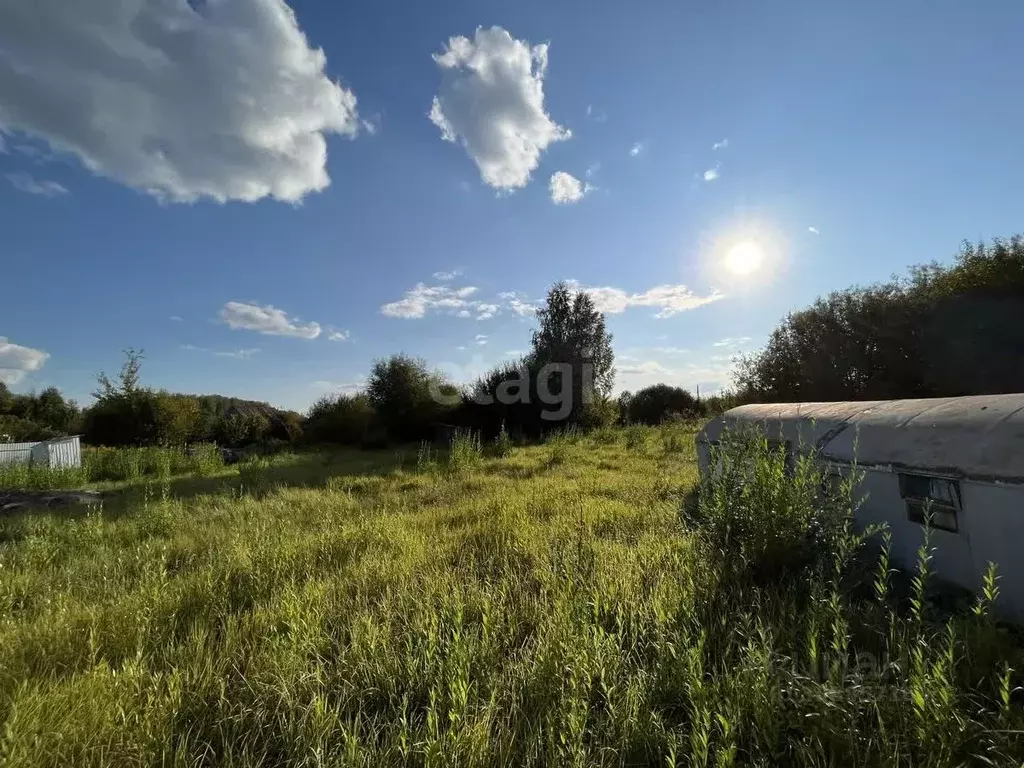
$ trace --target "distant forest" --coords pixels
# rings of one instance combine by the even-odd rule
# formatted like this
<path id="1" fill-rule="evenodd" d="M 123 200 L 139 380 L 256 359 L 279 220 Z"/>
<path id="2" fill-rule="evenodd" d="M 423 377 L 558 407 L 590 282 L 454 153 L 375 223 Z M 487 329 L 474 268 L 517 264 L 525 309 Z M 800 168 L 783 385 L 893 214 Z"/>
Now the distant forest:
<path id="1" fill-rule="evenodd" d="M 141 353 L 128 349 L 124 366 L 116 379 L 100 374 L 94 403 L 83 409 L 53 388 L 30 394 L 14 394 L 0 381 L 0 441 L 38 440 L 70 433 L 83 434 L 89 444 L 140 445 L 210 442 L 231 446 L 309 442 L 380 446 L 392 442 L 431 438 L 439 425 L 474 429 L 490 436 L 504 430 L 527 438 L 570 426 L 586 429 L 618 422 L 655 424 L 672 419 L 694 418 L 741 403 L 893 399 L 1024 392 L 1024 237 L 1016 236 L 987 244 L 964 244 L 952 265 L 934 263 L 912 267 L 906 275 L 880 284 L 837 291 L 786 317 L 772 333 L 765 348 L 738 360 L 733 388 L 708 400 L 666 383 L 612 398 L 614 355 L 604 319 L 589 296 L 561 283 L 554 285 L 538 315 L 530 351 L 519 360 L 495 368 L 468 387 L 457 387 L 419 359 L 400 354 L 374 362 L 365 393 L 324 396 L 304 416 L 263 403 L 218 395 L 185 395 L 147 388 L 140 383 Z M 565 386 L 572 386 L 572 405 L 558 421 L 545 420 L 535 377 L 552 362 L 565 365 Z M 497 395 L 525 372 L 529 375 L 525 400 L 510 405 Z"/>

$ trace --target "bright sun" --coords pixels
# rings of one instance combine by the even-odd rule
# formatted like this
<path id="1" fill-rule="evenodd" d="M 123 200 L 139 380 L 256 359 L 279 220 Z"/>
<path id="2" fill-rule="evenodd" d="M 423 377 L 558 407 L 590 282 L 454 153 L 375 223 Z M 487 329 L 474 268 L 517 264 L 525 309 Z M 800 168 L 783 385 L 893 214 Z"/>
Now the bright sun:
<path id="1" fill-rule="evenodd" d="M 744 240 L 731 247 L 726 254 L 724 263 L 726 268 L 735 275 L 743 277 L 752 274 L 762 265 L 765 256 L 764 251 L 758 243 L 750 240 Z"/>

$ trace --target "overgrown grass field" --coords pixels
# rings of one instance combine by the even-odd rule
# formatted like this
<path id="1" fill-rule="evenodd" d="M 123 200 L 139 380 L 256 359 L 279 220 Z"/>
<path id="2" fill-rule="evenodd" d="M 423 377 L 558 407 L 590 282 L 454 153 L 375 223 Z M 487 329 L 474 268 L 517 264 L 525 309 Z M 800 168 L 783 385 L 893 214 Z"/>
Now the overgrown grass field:
<path id="1" fill-rule="evenodd" d="M 73 468 L 51 467 L 42 464 L 16 463 L 0 465 L 0 489 L 36 490 L 40 491 L 77 488 L 88 483 L 129 483 L 145 479 L 168 479 L 174 476 L 187 475 L 202 477 L 213 475 L 223 470 L 225 466 L 221 454 L 214 444 L 195 444 L 187 449 L 180 447 L 82 447 L 82 466 Z"/>
<path id="2" fill-rule="evenodd" d="M 992 574 L 988 593 L 951 616 L 931 604 L 927 548 L 914 581 L 903 582 L 849 527 L 850 483 L 825 484 L 814 464 L 800 461 L 792 478 L 767 446 L 747 439 L 725 449 L 718 478 L 693 497 L 697 476 L 692 431 L 635 429 L 563 436 L 531 448 L 460 438 L 450 454 L 431 450 L 303 456 L 250 462 L 205 479 L 165 480 L 106 508 L 0 517 L 0 760 L 5 765 L 737 765 L 928 765 L 1020 763 L 1024 718 L 1018 686 L 1024 663 L 1016 637 L 992 617 L 999 583 Z"/>

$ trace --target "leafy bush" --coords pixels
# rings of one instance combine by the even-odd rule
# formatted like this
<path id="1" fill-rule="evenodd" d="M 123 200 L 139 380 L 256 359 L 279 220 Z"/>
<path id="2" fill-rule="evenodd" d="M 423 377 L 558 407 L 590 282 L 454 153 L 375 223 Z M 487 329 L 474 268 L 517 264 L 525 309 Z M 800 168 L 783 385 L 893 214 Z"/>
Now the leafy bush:
<path id="1" fill-rule="evenodd" d="M 448 461 L 448 471 L 453 474 L 459 474 L 473 470 L 481 464 L 482 452 L 480 437 L 478 433 L 462 430 L 456 430 L 449 448 Z"/>
<path id="2" fill-rule="evenodd" d="M 344 394 L 323 396 L 313 404 L 306 416 L 303 425 L 304 436 L 307 441 L 315 443 L 333 443 L 345 445 L 360 445 L 370 432 L 374 417 L 373 407 L 367 395 L 361 393 L 352 395 Z"/>
<path id="3" fill-rule="evenodd" d="M 698 400 L 685 389 L 664 384 L 655 384 L 621 398 L 622 418 L 627 424 L 643 424 L 655 426 L 674 419 L 695 417 L 699 411 Z"/>
<path id="4" fill-rule="evenodd" d="M 611 445 L 619 442 L 622 431 L 612 426 L 602 426 L 592 431 L 589 436 L 596 444 L 603 445 Z"/>
<path id="5" fill-rule="evenodd" d="M 625 433 L 625 443 L 627 450 L 641 452 L 646 450 L 648 439 L 648 431 L 645 427 L 638 425 L 633 425 L 626 428 Z"/>
<path id="6" fill-rule="evenodd" d="M 710 447 L 709 464 L 713 469 L 699 487 L 695 515 L 700 533 L 716 551 L 761 573 L 774 574 L 788 567 L 818 562 L 834 553 L 851 530 L 853 514 L 857 505 L 852 493 L 860 477 L 856 470 L 835 482 L 811 447 L 800 446 L 792 456 L 783 445 L 773 446 L 759 430 L 738 428 L 725 431 L 718 444 Z"/>
<path id="7" fill-rule="evenodd" d="M 507 457 L 512 453 L 513 447 L 513 441 L 503 423 L 501 428 L 493 443 L 493 452 L 496 457 L 501 458 Z"/>
<path id="8" fill-rule="evenodd" d="M 60 436 L 59 432 L 50 428 L 29 420 L 10 415 L 0 415 L 0 442 L 31 442 L 40 441 Z"/>
<path id="9" fill-rule="evenodd" d="M 367 396 L 378 421 L 386 430 L 389 438 L 397 440 L 417 440 L 430 436 L 436 423 L 444 420 L 459 401 L 458 393 L 441 375 L 430 371 L 423 360 L 400 354 L 374 362 L 367 384 Z"/>

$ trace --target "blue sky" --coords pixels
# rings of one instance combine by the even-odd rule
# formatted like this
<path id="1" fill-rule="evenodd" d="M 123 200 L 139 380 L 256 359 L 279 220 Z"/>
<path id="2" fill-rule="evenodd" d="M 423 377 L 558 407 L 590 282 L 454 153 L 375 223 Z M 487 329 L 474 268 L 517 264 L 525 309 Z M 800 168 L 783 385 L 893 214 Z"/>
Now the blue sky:
<path id="1" fill-rule="evenodd" d="M 761 344 L 780 318 L 830 290 L 884 279 L 910 264 L 953 256 L 961 240 L 1013 234 L 1024 209 L 1021 72 L 1016 50 L 1024 9 L 1018 2 L 705 3 L 521 2 L 319 2 L 267 0 L 38 1 L 0 6 L 0 374 L 18 392 L 53 384 L 86 404 L 98 370 L 116 371 L 125 347 L 145 348 L 145 383 L 178 391 L 225 393 L 302 409 L 325 390 L 357 386 L 373 358 L 399 351 L 421 355 L 456 379 L 467 379 L 529 345 L 532 308 L 553 281 L 567 278 L 594 292 L 615 337 L 620 390 L 665 380 L 708 391 L 729 383 L 730 356 Z"/>

